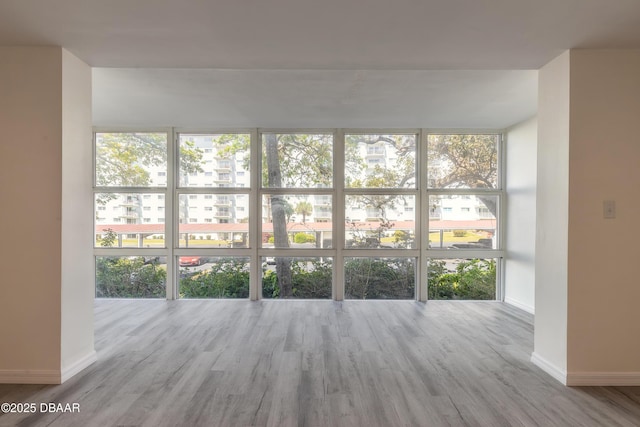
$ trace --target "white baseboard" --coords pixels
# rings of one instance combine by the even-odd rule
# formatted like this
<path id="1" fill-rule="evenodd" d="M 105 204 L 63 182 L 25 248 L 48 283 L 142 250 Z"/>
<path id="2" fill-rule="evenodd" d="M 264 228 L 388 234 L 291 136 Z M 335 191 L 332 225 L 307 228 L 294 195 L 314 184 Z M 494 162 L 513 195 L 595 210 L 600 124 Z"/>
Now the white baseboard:
<path id="1" fill-rule="evenodd" d="M 0 383 L 5 384 L 61 384 L 61 374 L 59 370 L 0 370 Z"/>
<path id="2" fill-rule="evenodd" d="M 531 362 L 540 368 L 555 379 L 562 383 L 563 385 L 567 385 L 567 372 L 564 370 L 559 368 L 534 352 L 531 357 Z"/>
<path id="3" fill-rule="evenodd" d="M 571 372 L 567 374 L 567 386 L 640 386 L 640 372 Z"/>
<path id="4" fill-rule="evenodd" d="M 62 368 L 61 379 L 61 383 L 63 383 L 83 370 L 92 364 L 97 361 L 97 354 L 94 350 L 88 354 L 82 357 L 75 362 L 66 367 Z"/>
<path id="5" fill-rule="evenodd" d="M 505 297 L 504 302 L 518 308 L 531 314 L 535 314 L 535 308 L 531 306 L 524 304 L 523 304 L 518 301 L 508 297 Z"/>

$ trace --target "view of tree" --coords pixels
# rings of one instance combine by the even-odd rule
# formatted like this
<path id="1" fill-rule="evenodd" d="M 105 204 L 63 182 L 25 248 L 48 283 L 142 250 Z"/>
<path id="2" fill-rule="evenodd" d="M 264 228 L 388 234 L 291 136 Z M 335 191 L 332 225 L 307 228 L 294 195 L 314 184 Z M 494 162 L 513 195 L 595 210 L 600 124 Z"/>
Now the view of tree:
<path id="1" fill-rule="evenodd" d="M 345 187 L 350 190 L 345 199 L 346 205 L 366 210 L 366 228 L 358 221 L 347 221 L 348 247 L 381 247 L 414 248 L 414 232 L 410 229 L 397 229 L 395 213 L 415 205 L 415 196 L 375 191 L 369 189 L 408 189 L 416 187 L 416 134 L 346 134 L 345 139 Z M 263 204 L 268 210 L 264 218 L 273 226 L 272 241 L 275 248 L 290 248 L 292 237 L 296 244 L 313 243 L 316 235 L 306 232 L 290 233 L 287 228 L 293 213 L 300 215 L 303 223 L 314 213 L 314 204 L 299 194 L 278 194 L 277 189 L 302 189 L 331 188 L 333 184 L 333 138 L 332 134 L 266 133 L 262 135 L 262 186 L 273 190 L 272 194 L 264 195 Z M 166 174 L 155 174 L 158 168 L 167 170 L 167 133 L 135 133 L 97 133 L 96 138 L 96 185 L 104 187 L 166 187 Z M 429 135 L 427 151 L 429 187 L 441 189 L 496 189 L 498 168 L 497 135 Z M 345 262 L 345 291 L 350 298 L 413 298 L 416 268 L 411 259 L 347 258 Z M 98 292 L 101 296 L 164 295 L 165 269 L 159 267 L 157 261 L 147 262 L 141 257 L 100 257 L 97 264 Z M 432 261 L 429 268 L 429 291 L 433 298 L 473 299 L 495 299 L 495 260 L 468 260 L 457 263 L 454 271 L 445 261 Z M 263 278 L 263 290 L 267 296 L 281 298 L 331 297 L 331 264 L 318 260 L 299 262 L 290 257 L 275 257 L 275 271 L 268 269 Z M 211 262 L 211 267 L 181 278 L 180 293 L 182 297 L 248 297 L 248 270 L 244 262 Z M 224 134 L 212 136 L 212 146 L 215 150 L 214 163 L 228 161 L 229 169 L 249 168 L 250 135 Z M 179 150 L 180 185 L 187 186 L 189 175 L 209 168 L 203 161 L 204 150 L 188 138 L 180 139 Z M 96 242 L 105 247 L 112 247 L 118 238 L 113 230 L 105 229 L 105 234 Z M 498 197 L 476 194 L 495 217 Z M 128 204 L 137 203 L 140 208 L 132 216 L 141 220 L 142 194 L 125 194 Z M 104 204 L 118 196 L 109 192 L 95 195 L 97 204 Z M 180 205 L 188 205 L 188 196 L 181 195 Z M 215 197 L 228 199 L 221 193 Z"/>
<path id="2" fill-rule="evenodd" d="M 137 187 L 164 186 L 167 182 L 155 182 L 150 175 L 149 169 L 154 166 L 163 166 L 166 171 L 167 157 L 167 135 L 163 133 L 98 133 L 96 137 L 96 186 Z M 203 152 L 192 143 L 186 143 L 180 147 L 180 169 L 189 172 L 201 171 L 200 160 Z"/>
<path id="3" fill-rule="evenodd" d="M 327 187 L 331 186 L 333 177 L 332 160 L 332 135 L 298 134 L 264 134 L 263 139 L 263 156 L 265 165 L 263 167 L 263 186 L 270 188 L 304 188 Z M 288 203 L 282 195 L 271 195 L 270 201 L 274 243 L 275 248 L 290 248 L 287 226 L 288 219 L 286 211 Z M 279 286 L 279 298 L 293 298 L 293 288 L 291 266 L 291 260 L 287 257 L 276 257 L 276 270 Z"/>
<path id="4" fill-rule="evenodd" d="M 359 134 L 357 135 L 345 135 L 345 187 L 350 188 L 410 188 L 415 187 L 415 167 L 416 135 L 391 135 Z M 387 160 L 383 163 L 367 163 L 366 157 L 378 156 Z M 375 162 L 376 158 L 370 158 L 368 162 Z"/>
<path id="5" fill-rule="evenodd" d="M 428 179 L 430 188 L 492 189 L 497 188 L 498 154 L 497 150 L 498 142 L 498 136 L 494 134 L 482 134 L 460 135 L 454 134 L 450 135 L 428 135 Z M 480 199 L 495 217 L 497 208 L 495 200 L 478 195 Z"/>
<path id="6" fill-rule="evenodd" d="M 96 185 L 106 187 L 166 187 L 167 151 L 167 133 L 137 133 L 96 133 L 95 167 Z M 180 169 L 191 172 L 201 171 L 200 162 L 203 152 L 192 143 L 188 143 L 180 146 Z M 136 222 L 141 221 L 142 201 L 139 195 L 132 194 L 127 196 L 131 203 L 135 203 L 137 208 L 127 208 L 133 210 L 130 216 L 137 218 Z M 103 206 L 118 196 L 112 194 L 103 193 L 96 196 L 96 203 Z M 154 179 L 150 172 L 152 168 L 161 166 L 165 170 L 165 176 L 161 179 Z"/>
<path id="7" fill-rule="evenodd" d="M 416 186 L 416 167 L 415 163 L 416 145 L 416 135 L 406 135 L 350 134 L 345 136 L 345 186 L 349 188 L 411 188 Z M 358 228 L 358 224 L 354 222 L 349 223 L 350 234 L 354 237 L 349 242 L 349 246 L 364 247 L 381 247 L 381 239 L 383 234 L 394 226 L 388 215 L 389 210 L 393 210 L 400 205 L 406 205 L 405 197 L 400 195 L 375 193 L 348 196 L 348 205 L 353 206 L 358 206 L 370 212 L 375 212 L 377 217 L 367 214 L 367 220 L 380 221 L 380 226 L 375 230 L 363 231 Z M 377 161 L 384 159 L 384 163 Z"/>
<path id="8" fill-rule="evenodd" d="M 312 204 L 310 202 L 306 201 L 301 201 L 296 205 L 295 209 L 295 213 L 301 215 L 302 215 L 302 223 L 306 223 L 306 218 L 307 216 L 312 214 L 313 210 Z"/>

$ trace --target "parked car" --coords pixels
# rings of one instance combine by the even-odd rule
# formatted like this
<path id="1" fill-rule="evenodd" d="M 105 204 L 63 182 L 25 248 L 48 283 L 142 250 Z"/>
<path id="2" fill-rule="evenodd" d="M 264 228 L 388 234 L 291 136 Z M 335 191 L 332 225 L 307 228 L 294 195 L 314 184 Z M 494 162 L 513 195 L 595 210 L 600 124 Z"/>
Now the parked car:
<path id="1" fill-rule="evenodd" d="M 202 257 L 198 256 L 181 256 L 183 257 L 179 257 L 179 264 L 181 267 L 190 266 L 198 266 L 203 264 L 204 260 Z"/>

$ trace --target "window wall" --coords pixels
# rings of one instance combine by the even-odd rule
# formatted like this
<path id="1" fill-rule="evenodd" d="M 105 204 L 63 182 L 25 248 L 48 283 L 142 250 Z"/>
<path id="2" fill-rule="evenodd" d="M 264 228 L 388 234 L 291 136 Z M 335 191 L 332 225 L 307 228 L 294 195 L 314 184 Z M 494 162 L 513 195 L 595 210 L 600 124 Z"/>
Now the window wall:
<path id="1" fill-rule="evenodd" d="M 501 138 L 498 132 L 436 132 L 424 129 L 406 130 L 234 130 L 198 132 L 172 129 L 133 132 L 113 129 L 95 131 L 95 216 L 96 296 L 107 297 L 338 299 L 501 299 L 500 274 L 503 191 L 501 163 Z"/>

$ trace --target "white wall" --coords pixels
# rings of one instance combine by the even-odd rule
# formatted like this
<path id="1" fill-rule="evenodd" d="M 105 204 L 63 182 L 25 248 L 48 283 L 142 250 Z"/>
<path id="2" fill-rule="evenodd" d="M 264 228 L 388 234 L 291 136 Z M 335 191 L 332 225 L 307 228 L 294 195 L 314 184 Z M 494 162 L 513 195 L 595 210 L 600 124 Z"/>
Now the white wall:
<path id="1" fill-rule="evenodd" d="M 31 383 L 59 383 L 62 378 L 63 351 L 66 364 L 93 347 L 88 338 L 93 319 L 86 316 L 93 306 L 81 287 L 93 287 L 93 275 L 86 275 L 91 266 L 91 233 L 87 234 L 86 223 L 91 220 L 91 211 L 86 205 L 92 181 L 78 182 L 87 179 L 85 164 L 75 163 L 86 161 L 86 146 L 90 147 L 90 139 L 84 142 L 87 128 L 90 132 L 90 103 L 86 94 L 89 88 L 85 67 L 59 47 L 0 47 L 0 79 L 2 86 L 0 97 L 0 127 L 3 131 L 3 140 L 0 146 L 0 195 L 4 208 L 0 210 L 0 223 L 2 227 L 3 251 L 0 257 L 1 284 L 0 313 L 0 336 L 2 340 L 0 355 L 0 382 Z M 87 266 L 71 265 L 70 256 L 77 256 Z M 71 213 L 82 198 L 77 214 Z M 63 82 L 63 72 L 70 73 Z M 68 168 L 63 175 L 63 162 Z M 65 319 L 61 318 L 64 303 Z M 61 340 L 64 329 L 66 338 Z M 79 221 L 77 216 L 87 217 Z"/>
<path id="2" fill-rule="evenodd" d="M 568 352 L 569 384 L 593 383 L 594 378 L 602 377 L 609 382 L 640 385 L 640 278 L 639 268 L 640 242 L 638 228 L 640 217 L 640 50 L 573 50 L 571 54 L 571 122 L 569 218 L 569 295 Z M 616 219 L 603 219 L 603 200 L 614 200 L 616 204 Z"/>
<path id="3" fill-rule="evenodd" d="M 637 129 L 640 116 L 640 50 L 573 50 L 558 57 L 540 71 L 536 256 L 536 291 L 535 350 L 531 360 L 568 385 L 640 385 L 640 287 L 638 283 L 638 250 L 637 227 L 640 216 L 640 134 Z M 604 219 L 603 203 L 606 199 L 616 203 L 616 218 Z"/>
<path id="4" fill-rule="evenodd" d="M 535 328 L 533 361 L 544 368 L 558 379 L 564 382 L 567 368 L 567 289 L 569 169 L 570 53 L 567 51 L 539 70 L 539 90 L 536 210 L 535 311 Z"/>
<path id="5" fill-rule="evenodd" d="M 60 300 L 61 250 L 60 246 L 61 224 L 61 147 L 62 125 L 61 79 L 62 61 L 59 48 L 22 48 L 0 47 L 0 80 L 3 84 L 0 99 L 0 127 L 3 131 L 3 140 L 0 146 L 0 195 L 4 208 L 0 210 L 3 246 L 0 262 L 2 297 L 0 301 L 0 335 L 3 339 L 0 354 L 0 382 L 10 382 L 12 378 L 27 375 L 36 376 L 43 382 L 55 382 L 60 372 Z"/>
<path id="6" fill-rule="evenodd" d="M 505 264 L 505 301 L 531 313 L 535 312 L 535 247 L 536 225 L 537 135 L 537 119 L 535 117 L 518 124 L 507 130 L 505 149 L 506 153 L 506 188 L 507 198 L 505 244 L 506 249 Z"/>
<path id="7" fill-rule="evenodd" d="M 62 123 L 62 252 L 61 353 L 62 382 L 95 360 L 93 333 L 94 272 L 92 250 L 93 218 L 92 193 L 92 166 L 91 85 L 91 68 L 68 52 L 62 50 L 62 100 L 63 106 Z"/>

